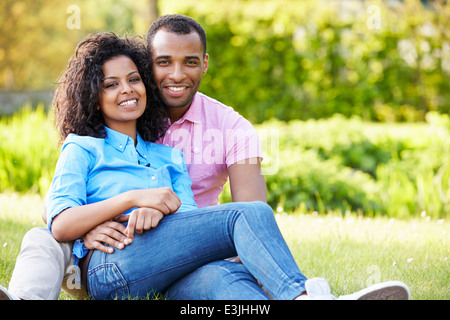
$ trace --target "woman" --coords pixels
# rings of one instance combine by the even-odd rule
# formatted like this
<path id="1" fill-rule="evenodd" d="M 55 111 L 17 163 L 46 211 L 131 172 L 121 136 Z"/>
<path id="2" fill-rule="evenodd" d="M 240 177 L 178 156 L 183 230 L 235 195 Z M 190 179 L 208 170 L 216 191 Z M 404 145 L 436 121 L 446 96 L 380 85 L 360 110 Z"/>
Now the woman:
<path id="1" fill-rule="evenodd" d="M 331 298 L 326 282 L 306 280 L 296 264 L 278 228 L 271 208 L 262 202 L 228 204 L 198 209 L 195 204 L 183 155 L 180 151 L 153 143 L 163 134 L 167 124 L 165 110 L 156 96 L 151 71 L 151 60 L 144 45 L 134 39 L 122 39 L 110 33 L 93 35 L 80 43 L 58 85 L 54 100 L 55 116 L 63 145 L 49 192 L 48 227 L 57 241 L 75 241 L 73 251 L 75 264 L 81 260 L 88 265 L 87 278 L 88 293 L 93 299 L 140 298 L 166 290 L 171 284 L 195 281 L 197 272 L 206 272 L 202 266 L 209 266 L 218 270 L 225 267 L 238 273 L 244 273 L 234 290 L 246 299 L 267 299 L 255 278 L 277 299 L 295 299 L 314 290 L 317 298 Z M 87 251 L 80 238 L 95 226 L 113 218 L 126 223 L 127 246 L 110 254 L 95 249 L 86 257 Z M 243 265 L 222 260 L 238 254 Z M 374 291 L 363 291 L 366 296 Z"/>
<path id="2" fill-rule="evenodd" d="M 143 45 L 132 39 L 122 39 L 109 33 L 92 36 L 80 43 L 58 85 L 54 103 L 57 125 L 64 143 L 49 193 L 48 226 L 57 241 L 67 241 L 81 238 L 86 232 L 102 222 L 118 217 L 127 224 L 128 247 L 110 254 L 95 250 L 90 258 L 87 282 L 89 295 L 95 299 L 147 297 L 148 293 L 162 291 L 179 278 L 210 262 L 239 254 L 247 269 L 267 287 L 277 299 L 292 299 L 303 293 L 305 278 L 296 265 L 277 227 L 271 208 L 263 203 L 244 203 L 223 205 L 200 209 L 196 208 L 186 167 L 181 151 L 152 143 L 164 133 L 166 121 L 164 109 L 156 97 L 152 81 L 150 60 Z M 73 247 L 76 260 L 85 257 L 87 250 L 78 239 Z M 266 298 L 254 280 L 251 285 L 259 298 Z"/>

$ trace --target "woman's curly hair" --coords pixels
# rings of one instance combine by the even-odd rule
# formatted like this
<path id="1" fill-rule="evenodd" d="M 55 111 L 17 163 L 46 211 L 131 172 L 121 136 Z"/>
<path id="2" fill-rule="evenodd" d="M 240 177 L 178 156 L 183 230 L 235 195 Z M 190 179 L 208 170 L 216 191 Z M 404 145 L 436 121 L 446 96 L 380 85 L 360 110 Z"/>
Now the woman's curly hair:
<path id="1" fill-rule="evenodd" d="M 67 68 L 58 82 L 53 101 L 56 125 L 61 137 L 60 144 L 71 133 L 83 136 L 102 138 L 106 137 L 105 123 L 101 112 L 98 107 L 99 103 L 99 95 L 103 88 L 102 81 L 104 77 L 102 65 L 110 59 L 122 55 L 129 57 L 137 67 L 146 89 L 147 97 L 147 103 L 145 111 L 137 122 L 137 130 L 144 140 L 153 142 L 157 140 L 164 134 L 168 124 L 168 115 L 166 110 L 159 98 L 153 76 L 151 57 L 145 45 L 138 37 L 126 38 L 121 38 L 112 33 L 102 33 L 91 35 L 77 45 L 74 55 L 69 60 Z"/>

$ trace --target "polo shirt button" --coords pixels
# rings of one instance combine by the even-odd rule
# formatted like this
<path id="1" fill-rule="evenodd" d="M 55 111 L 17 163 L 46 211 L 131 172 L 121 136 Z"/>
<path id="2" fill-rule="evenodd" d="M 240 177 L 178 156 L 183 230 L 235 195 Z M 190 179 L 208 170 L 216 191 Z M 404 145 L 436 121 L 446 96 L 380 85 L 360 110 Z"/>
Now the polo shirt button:
<path id="1" fill-rule="evenodd" d="M 197 147 L 194 148 L 194 153 L 199 153 L 199 148 Z"/>
<path id="2" fill-rule="evenodd" d="M 168 128 L 167 133 L 170 134 L 171 132 L 170 128 L 169 130 Z"/>

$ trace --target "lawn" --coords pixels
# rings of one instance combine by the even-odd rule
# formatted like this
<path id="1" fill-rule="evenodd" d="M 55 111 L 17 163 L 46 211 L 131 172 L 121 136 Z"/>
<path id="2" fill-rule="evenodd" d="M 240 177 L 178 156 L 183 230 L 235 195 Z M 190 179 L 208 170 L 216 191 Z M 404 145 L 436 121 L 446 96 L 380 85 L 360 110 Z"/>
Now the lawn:
<path id="1" fill-rule="evenodd" d="M 299 266 L 306 277 L 325 277 L 330 284 L 332 292 L 336 296 L 353 292 L 380 281 L 397 280 L 405 282 L 411 289 L 413 300 L 450 300 L 450 270 L 449 266 L 450 246 L 450 221 L 443 219 L 432 219 L 424 213 L 420 217 L 399 220 L 383 217 L 369 218 L 352 214 L 343 215 L 330 213 L 326 215 L 276 212 L 276 216 L 278 223 Z M 33 194 L 21 195 L 14 193 L 2 193 L 0 199 L 0 284 L 7 287 L 21 243 L 21 239 L 27 230 L 44 225 L 40 218 L 42 203 L 41 197 Z M 72 299 L 65 292 L 60 299 Z"/>

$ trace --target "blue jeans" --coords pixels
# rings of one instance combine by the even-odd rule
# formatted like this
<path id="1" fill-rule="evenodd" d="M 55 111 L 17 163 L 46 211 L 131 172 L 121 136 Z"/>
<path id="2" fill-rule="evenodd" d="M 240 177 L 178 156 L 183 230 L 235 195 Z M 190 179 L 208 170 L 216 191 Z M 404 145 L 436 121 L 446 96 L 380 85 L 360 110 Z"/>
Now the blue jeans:
<path id="1" fill-rule="evenodd" d="M 255 277 L 277 299 L 292 299 L 305 291 L 304 284 L 306 279 L 297 266 L 277 226 L 272 209 L 267 204 L 260 202 L 246 202 L 220 205 L 179 213 L 164 217 L 156 228 L 135 236 L 132 244 L 121 250 L 115 250 L 113 254 L 108 254 L 95 250 L 89 263 L 88 276 L 88 292 L 92 299 L 141 298 L 167 290 L 168 298 L 181 299 L 268 299 L 256 284 Z M 244 265 L 221 260 L 238 254 Z"/>

